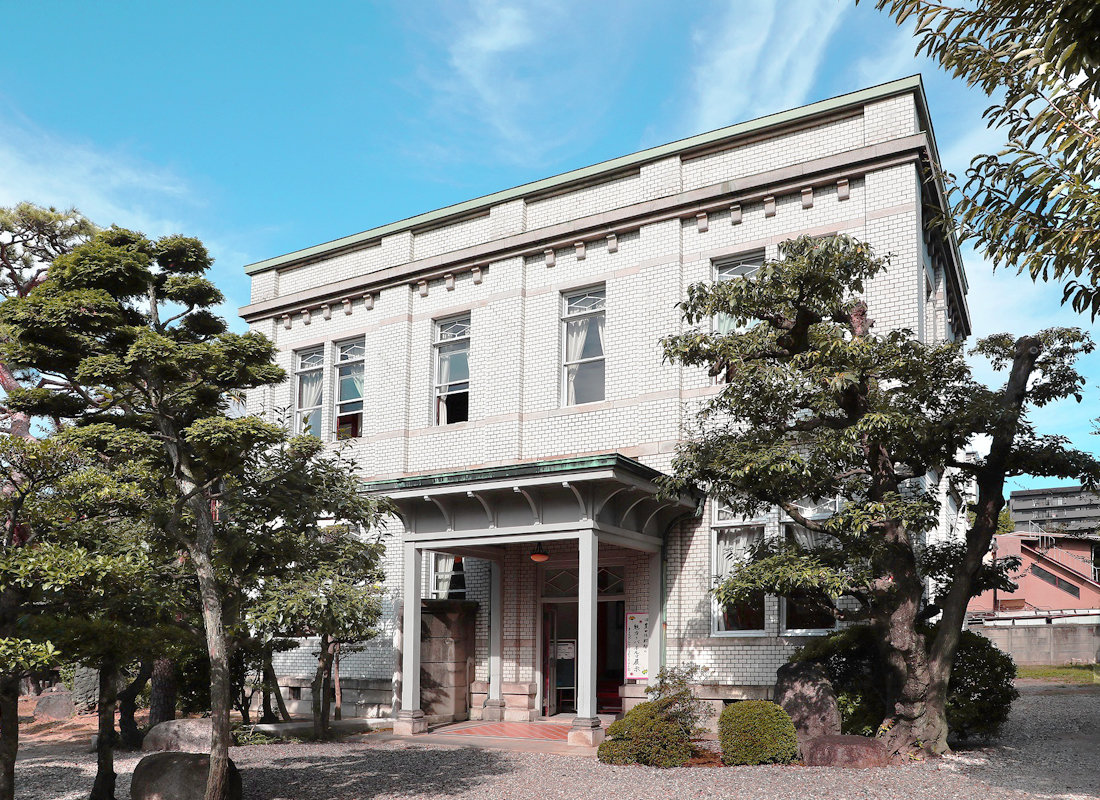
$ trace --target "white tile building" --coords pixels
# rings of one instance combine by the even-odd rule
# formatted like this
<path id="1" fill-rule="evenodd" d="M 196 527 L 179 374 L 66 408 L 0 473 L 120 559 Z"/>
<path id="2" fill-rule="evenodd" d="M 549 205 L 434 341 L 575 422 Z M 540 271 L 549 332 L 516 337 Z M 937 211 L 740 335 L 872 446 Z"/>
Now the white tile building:
<path id="1" fill-rule="evenodd" d="M 716 279 L 722 266 L 776 255 L 779 242 L 803 234 L 848 233 L 891 255 L 891 267 L 866 292 L 877 329 L 909 327 L 924 341 L 967 336 L 966 280 L 956 246 L 931 219 L 945 205 L 941 186 L 928 175 L 938 158 L 920 77 L 912 77 L 708 133 L 473 200 L 251 265 L 252 299 L 241 313 L 251 326 L 274 340 L 291 380 L 248 398 L 253 412 L 294 409 L 296 426 L 349 448 L 371 488 L 395 499 L 403 514 L 388 530 L 386 634 L 340 664 L 345 685 L 362 685 L 363 713 L 389 713 L 391 689 L 401 729 L 423 728 L 418 644 L 402 648 L 396 610 L 417 630 L 421 595 L 461 597 L 478 602 L 471 670 L 454 684 L 472 717 L 526 719 L 573 710 L 579 739 L 599 738 L 597 714 L 637 695 L 659 665 L 700 664 L 710 668 L 703 694 L 715 700 L 766 695 L 780 663 L 816 629 L 814 621 L 775 597 L 749 609 L 715 609 L 708 591 L 736 543 L 757 534 L 780 535 L 779 513 L 732 532 L 713 502 L 697 511 L 694 497 L 675 503 L 654 500 L 653 478 L 669 468 L 685 420 L 715 387 L 705 373 L 664 362 L 658 339 L 683 327 L 677 307 L 690 283 Z M 308 643 L 276 665 L 289 685 L 311 674 L 314 662 Z M 649 629 L 624 646 L 629 618 Z M 537 546 L 551 557 L 538 565 L 529 556 Z"/>

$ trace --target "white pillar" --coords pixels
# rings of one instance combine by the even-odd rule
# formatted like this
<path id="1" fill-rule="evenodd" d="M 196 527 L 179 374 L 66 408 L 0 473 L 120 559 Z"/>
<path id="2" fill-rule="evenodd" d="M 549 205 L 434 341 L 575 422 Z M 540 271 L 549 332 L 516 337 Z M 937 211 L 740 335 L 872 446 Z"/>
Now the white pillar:
<path id="1" fill-rule="evenodd" d="M 568 736 L 568 744 L 592 746 L 602 741 L 604 733 L 597 715 L 596 682 L 598 536 L 594 529 L 578 531 L 579 565 L 577 658 L 576 662 L 577 714 Z"/>
<path id="2" fill-rule="evenodd" d="M 421 570 L 422 552 L 412 543 L 406 542 L 403 546 L 404 573 L 403 578 L 402 669 L 401 709 L 394 723 L 394 734 L 407 735 L 423 732 L 427 727 L 421 706 L 420 693 L 421 598 Z"/>
<path id="3" fill-rule="evenodd" d="M 649 628 L 648 647 L 648 674 L 647 683 L 653 685 L 661 668 L 661 647 L 663 638 L 662 615 L 663 604 L 662 589 L 662 581 L 663 561 L 661 551 L 650 555 L 649 564 L 648 611 Z"/>
<path id="4" fill-rule="evenodd" d="M 503 663 L 502 659 L 503 639 L 503 605 L 502 564 L 495 560 L 490 562 L 489 652 L 489 684 L 483 719 L 488 720 L 502 720 L 504 706 L 502 686 L 503 678 Z"/>

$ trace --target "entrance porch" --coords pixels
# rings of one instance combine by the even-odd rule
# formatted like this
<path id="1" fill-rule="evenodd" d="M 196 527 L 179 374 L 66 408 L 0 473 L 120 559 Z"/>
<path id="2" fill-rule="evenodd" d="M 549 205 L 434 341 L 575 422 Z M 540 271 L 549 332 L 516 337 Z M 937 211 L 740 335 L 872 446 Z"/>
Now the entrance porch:
<path id="1" fill-rule="evenodd" d="M 393 500 L 404 522 L 402 620 L 398 638 L 400 701 L 393 732 L 407 736 L 428 730 L 421 684 L 421 614 L 425 553 L 444 553 L 462 561 L 476 558 L 488 563 L 486 601 L 486 647 L 474 657 L 479 678 L 471 683 L 469 717 L 486 721 L 525 722 L 572 713 L 567 740 L 571 744 L 592 746 L 604 738 L 600 713 L 620 710 L 622 686 L 650 680 L 661 668 L 662 550 L 666 531 L 675 520 L 697 512 L 697 498 L 685 496 L 674 499 L 658 497 L 658 471 L 616 454 L 427 476 L 374 484 L 368 488 Z"/>

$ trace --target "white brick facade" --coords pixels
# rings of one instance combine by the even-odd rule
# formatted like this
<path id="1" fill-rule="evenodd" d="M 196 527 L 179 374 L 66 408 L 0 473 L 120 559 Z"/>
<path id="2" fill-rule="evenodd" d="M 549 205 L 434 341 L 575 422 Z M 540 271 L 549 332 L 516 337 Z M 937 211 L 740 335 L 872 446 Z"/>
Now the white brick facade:
<path id="1" fill-rule="evenodd" d="M 370 232 L 333 244 L 334 253 L 316 249 L 253 266 L 252 304 L 242 311 L 252 326 L 277 342 L 280 364 L 292 373 L 294 351 L 321 344 L 326 354 L 321 438 L 334 441 L 334 343 L 358 336 L 366 340 L 365 407 L 361 436 L 344 442 L 366 479 L 379 480 L 602 453 L 619 453 L 657 470 L 668 471 L 685 419 L 714 386 L 704 372 L 665 363 L 659 339 L 683 328 L 677 307 L 690 283 L 714 279 L 714 260 L 758 249 L 775 258 L 779 242 L 803 234 L 847 233 L 869 242 L 878 254 L 891 256 L 890 270 L 868 287 L 867 299 L 878 330 L 906 327 L 927 340 L 966 336 L 965 282 L 953 243 L 930 231 L 923 206 L 942 202 L 921 164 L 936 157 L 920 82 L 910 79 L 680 143 L 571 175 L 481 199 L 481 205 Z M 665 664 L 706 664 L 713 680 L 728 686 L 765 687 L 802 638 L 782 635 L 778 600 L 768 599 L 765 629 L 758 636 L 713 636 L 710 508 L 701 518 L 674 526 L 665 539 L 663 612 Z M 600 403 L 566 406 L 562 386 L 562 292 L 598 284 L 606 290 L 605 399 Z M 511 546 L 504 564 L 504 681 L 538 681 L 538 568 L 525 557 L 529 548 Z M 433 425 L 432 321 L 462 313 L 471 316 L 469 422 Z M 385 634 L 340 665 L 346 677 L 385 678 L 393 675 L 393 614 L 402 588 L 400 523 L 392 522 L 388 534 Z M 625 550 L 606 553 L 627 565 L 627 610 L 645 609 L 649 598 L 644 555 Z M 249 396 L 250 411 L 271 414 L 294 407 L 292 382 Z M 468 599 L 489 602 L 488 564 L 472 560 L 467 565 Z M 281 655 L 276 671 L 301 675 L 311 672 L 313 659 L 305 649 Z M 478 613 L 476 678 L 486 680 L 488 622 Z M 551 555 L 564 556 L 567 545 L 550 545 Z"/>

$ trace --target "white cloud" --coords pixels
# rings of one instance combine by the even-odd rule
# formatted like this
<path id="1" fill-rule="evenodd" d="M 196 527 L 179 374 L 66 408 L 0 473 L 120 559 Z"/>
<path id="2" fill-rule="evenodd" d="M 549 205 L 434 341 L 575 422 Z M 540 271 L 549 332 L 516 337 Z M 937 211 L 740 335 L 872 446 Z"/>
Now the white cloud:
<path id="1" fill-rule="evenodd" d="M 693 89 L 690 110 L 690 125 L 693 132 L 709 130 L 768 113 L 804 104 L 815 79 L 827 44 L 840 20 L 849 9 L 848 3 L 813 0 L 790 0 L 784 4 L 731 2 L 717 24 L 696 28 L 693 41 L 699 55 L 693 71 Z"/>
<path id="2" fill-rule="evenodd" d="M 117 224 L 135 228 L 153 236 L 177 232 L 182 228 L 179 218 L 166 210 L 174 206 L 195 204 L 195 198 L 187 182 L 171 170 L 148 164 L 126 153 L 105 151 L 85 142 L 70 141 L 39 128 L 23 117 L 0 121 L 0 205 L 9 206 L 24 200 L 43 205 L 66 207 L 74 206 L 95 222 L 102 225 Z"/>

